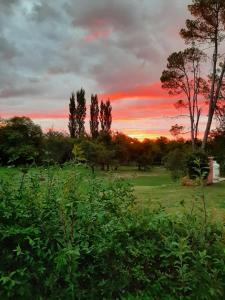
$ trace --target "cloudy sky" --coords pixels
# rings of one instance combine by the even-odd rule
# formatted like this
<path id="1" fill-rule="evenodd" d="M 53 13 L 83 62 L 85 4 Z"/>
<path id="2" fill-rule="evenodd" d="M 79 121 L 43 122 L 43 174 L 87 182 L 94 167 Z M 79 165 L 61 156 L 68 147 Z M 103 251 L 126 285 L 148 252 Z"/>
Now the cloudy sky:
<path id="1" fill-rule="evenodd" d="M 171 52 L 185 48 L 183 42 L 179 36 L 179 30 L 183 26 L 188 15 L 186 6 L 191 0 L 47 0 L 0 0 L 0 116 L 5 118 L 17 115 L 25 115 L 30 117 L 45 129 L 52 127 L 62 130 L 67 130 L 68 106 L 70 93 L 83 87 L 86 91 L 87 101 L 89 107 L 91 93 L 98 93 L 100 100 L 110 98 L 113 106 L 113 129 L 123 131 L 128 134 L 139 138 L 163 135 L 169 135 L 169 130 L 172 124 L 182 122 L 172 117 L 178 114 L 173 105 L 174 99 L 170 98 L 166 92 L 161 90 L 160 76 L 166 65 L 166 59 Z"/>

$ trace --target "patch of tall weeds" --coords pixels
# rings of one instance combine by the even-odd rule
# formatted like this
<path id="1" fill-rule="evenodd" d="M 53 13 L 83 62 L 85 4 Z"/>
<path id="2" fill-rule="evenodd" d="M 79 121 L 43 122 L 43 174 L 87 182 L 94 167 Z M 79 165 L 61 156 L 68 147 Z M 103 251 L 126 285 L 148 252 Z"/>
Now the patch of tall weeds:
<path id="1" fill-rule="evenodd" d="M 51 167 L 46 170 L 21 173 L 21 180 L 14 182 L 12 178 L 4 179 L 0 185 L 0 299 L 7 299 L 196 299 L 224 299 L 225 291 L 225 236 L 222 226 L 204 222 L 204 229 L 202 219 L 193 212 L 169 218 L 163 209 L 136 212 L 132 187 L 121 179 L 103 180 L 81 171 L 76 167 L 65 170 L 55 167 Z"/>

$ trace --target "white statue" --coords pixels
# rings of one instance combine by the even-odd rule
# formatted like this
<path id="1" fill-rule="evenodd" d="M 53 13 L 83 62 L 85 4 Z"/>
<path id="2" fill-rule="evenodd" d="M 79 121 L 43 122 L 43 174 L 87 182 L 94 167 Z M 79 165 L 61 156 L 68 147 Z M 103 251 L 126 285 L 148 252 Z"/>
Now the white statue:
<path id="1" fill-rule="evenodd" d="M 220 165 L 215 161 L 213 161 L 213 182 L 218 182 L 220 177 Z"/>

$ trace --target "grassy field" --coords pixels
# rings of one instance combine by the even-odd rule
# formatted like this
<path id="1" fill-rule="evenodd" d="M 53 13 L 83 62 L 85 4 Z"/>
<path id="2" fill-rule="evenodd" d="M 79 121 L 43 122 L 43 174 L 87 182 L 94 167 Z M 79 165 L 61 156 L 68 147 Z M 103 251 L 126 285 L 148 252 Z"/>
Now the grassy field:
<path id="1" fill-rule="evenodd" d="M 199 187 L 187 187 L 181 186 L 180 182 L 173 182 L 168 171 L 160 167 L 154 167 L 152 170 L 144 172 L 131 167 L 122 167 L 117 171 L 105 172 L 97 171 L 96 176 L 110 179 L 119 177 L 125 179 L 133 185 L 136 198 L 137 209 L 154 208 L 158 206 L 164 206 L 169 213 L 175 213 L 185 209 L 190 210 L 194 207 L 199 210 L 202 204 L 201 203 L 202 189 Z M 213 219 L 225 219 L 225 182 L 221 182 L 204 188 L 205 197 L 208 211 L 211 211 Z M 16 182 L 20 180 L 22 174 L 19 168 L 0 168 L 0 178 L 7 177 Z M 47 171 L 43 168 L 38 169 L 33 169 L 29 172 L 37 172 L 42 174 L 43 177 Z M 71 166 L 61 171 L 64 177 L 71 171 Z M 79 168 L 79 172 L 88 172 L 84 168 Z"/>
<path id="2" fill-rule="evenodd" d="M 162 206 L 166 208 L 168 212 L 174 213 L 185 209 L 192 210 L 193 206 L 197 209 L 201 209 L 202 205 L 201 198 L 204 191 L 207 207 L 207 208 L 212 214 L 212 219 L 225 218 L 225 182 L 218 183 L 210 186 L 206 186 L 203 192 L 201 187 L 185 187 L 180 184 L 180 182 L 173 182 L 168 171 L 160 167 L 154 167 L 151 171 L 145 172 L 141 172 L 134 169 L 128 168 L 121 169 L 119 172 L 113 172 L 113 176 L 126 178 L 134 187 L 134 191 L 137 199 L 137 207 L 143 209 L 151 207 L 154 208 L 158 206 Z"/>

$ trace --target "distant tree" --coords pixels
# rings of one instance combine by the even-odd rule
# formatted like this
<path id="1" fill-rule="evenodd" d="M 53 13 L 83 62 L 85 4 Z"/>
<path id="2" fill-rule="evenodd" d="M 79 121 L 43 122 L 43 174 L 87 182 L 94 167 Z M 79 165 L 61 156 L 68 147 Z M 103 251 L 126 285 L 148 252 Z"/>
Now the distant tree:
<path id="1" fill-rule="evenodd" d="M 90 114 L 90 130 L 92 138 L 96 138 L 98 135 L 99 117 L 99 111 L 98 100 L 98 96 L 96 95 L 91 95 L 91 99 Z"/>
<path id="2" fill-rule="evenodd" d="M 95 168 L 99 161 L 99 157 L 101 153 L 99 145 L 95 140 L 90 140 L 86 139 L 82 141 L 80 145 L 83 151 L 86 162 L 91 169 L 93 174 L 95 172 Z"/>
<path id="3" fill-rule="evenodd" d="M 138 165 L 138 169 L 141 170 L 146 170 L 150 168 L 153 162 L 154 155 L 153 153 L 152 144 L 150 140 L 146 139 L 141 143 L 139 150 L 140 151 L 138 157 L 137 161 Z"/>
<path id="4" fill-rule="evenodd" d="M 97 160 L 99 165 L 100 165 L 102 170 L 106 170 L 109 171 L 110 169 L 110 167 L 113 163 L 115 155 L 115 150 L 110 147 L 109 147 L 103 143 L 99 143 L 98 146 L 98 156 Z"/>
<path id="5" fill-rule="evenodd" d="M 61 164 L 71 159 L 71 156 L 74 142 L 70 137 L 66 135 L 61 132 L 50 129 L 44 136 L 44 150 L 43 160 L 46 162 L 52 162 Z"/>
<path id="6" fill-rule="evenodd" d="M 105 104 L 102 100 L 101 102 L 100 109 L 100 115 L 99 119 L 100 117 L 101 131 L 104 132 L 105 132 L 105 121 L 104 123 L 105 116 L 104 118 L 105 114 Z"/>
<path id="7" fill-rule="evenodd" d="M 124 134 L 119 132 L 117 132 L 113 134 L 112 138 L 113 148 L 115 151 L 115 162 L 116 162 L 121 165 L 125 164 L 124 165 L 129 163 L 131 159 L 132 155 L 131 151 L 131 147 L 132 139 Z"/>
<path id="8" fill-rule="evenodd" d="M 225 72 L 225 57 L 219 53 L 220 45 L 222 49 L 224 45 L 221 45 L 225 38 L 225 0 L 192 0 L 192 4 L 187 7 L 194 18 L 186 20 L 186 28 L 181 30 L 180 34 L 186 43 L 191 43 L 196 42 L 202 45 L 202 47 L 210 47 L 214 50 L 210 54 L 209 61 L 213 63 L 212 72 L 210 75 L 210 86 L 208 96 L 208 110 L 207 123 L 204 134 L 202 145 L 203 151 L 206 147 L 206 146 L 218 100 L 220 96 L 222 84 Z"/>
<path id="9" fill-rule="evenodd" d="M 85 132 L 85 126 L 86 108 L 86 103 L 85 94 L 85 90 L 81 88 L 81 90 L 76 92 L 77 98 L 76 116 L 77 128 L 77 137 L 79 138 L 84 136 Z"/>
<path id="10" fill-rule="evenodd" d="M 147 139 L 146 139 L 143 141 L 142 142 L 136 139 L 132 139 L 130 146 L 131 154 L 130 152 L 131 161 L 137 165 L 139 171 L 143 170 L 144 171 L 150 168 L 153 163 L 155 156 L 154 147 L 153 142 Z"/>
<path id="11" fill-rule="evenodd" d="M 111 100 L 107 100 L 105 104 L 102 100 L 101 102 L 100 111 L 100 118 L 101 128 L 102 132 L 104 132 L 108 134 L 110 134 L 112 121 L 112 107 L 110 101 Z"/>
<path id="12" fill-rule="evenodd" d="M 110 133 L 112 121 L 112 107 L 110 101 L 111 100 L 107 100 L 105 104 L 105 131 L 109 133 Z"/>
<path id="13" fill-rule="evenodd" d="M 156 153 L 155 162 L 157 164 L 161 165 L 163 160 L 163 159 L 168 152 L 168 148 L 170 144 L 170 143 L 169 139 L 163 136 L 161 136 L 155 140 Z"/>
<path id="14" fill-rule="evenodd" d="M 26 117 L 14 117 L 4 121 L 4 125 L 0 127 L 0 152 L 1 164 L 12 164 L 16 165 L 25 164 L 33 162 L 40 163 L 42 155 L 43 149 L 43 134 L 40 126 L 33 123 L 33 121 Z"/>
<path id="15" fill-rule="evenodd" d="M 171 175 L 171 176 L 174 181 L 185 175 L 186 167 L 186 153 L 183 149 L 177 148 L 175 148 L 175 149 L 169 152 L 164 158 L 164 164 L 166 168 L 170 171 Z"/>
<path id="16" fill-rule="evenodd" d="M 70 98 L 69 109 L 69 124 L 68 126 L 70 134 L 70 137 L 73 138 L 77 137 L 77 129 L 76 112 L 76 106 L 75 95 L 76 94 L 72 93 Z"/>
<path id="17" fill-rule="evenodd" d="M 177 102 L 176 106 L 177 108 L 181 106 L 188 110 L 188 114 L 190 121 L 190 129 L 193 151 L 196 146 L 196 142 L 198 135 L 198 130 L 199 122 L 201 114 L 201 107 L 199 104 L 199 95 L 204 94 L 207 86 L 206 81 L 201 77 L 200 70 L 200 64 L 205 56 L 203 52 L 196 48 L 192 47 L 180 52 L 176 52 L 170 55 L 168 59 L 167 69 L 163 71 L 161 78 L 162 88 L 167 89 L 171 95 L 181 95 L 185 98 Z"/>

